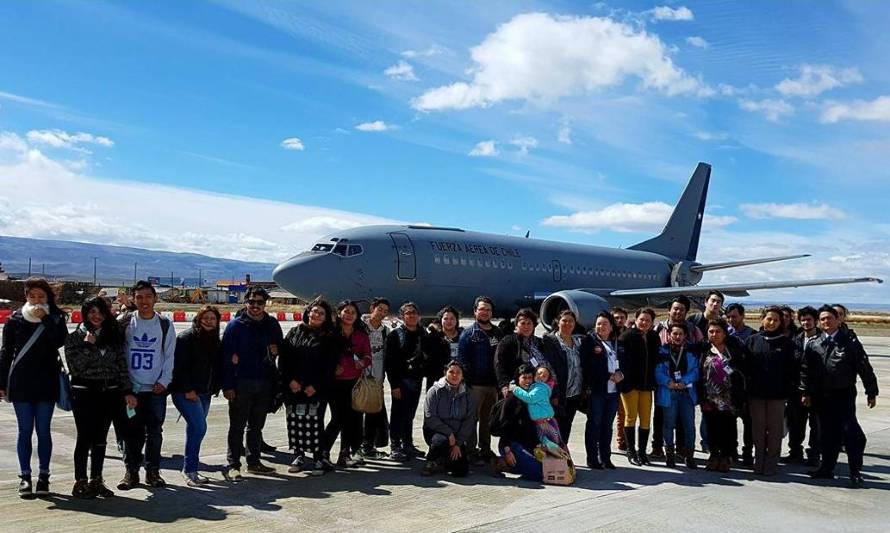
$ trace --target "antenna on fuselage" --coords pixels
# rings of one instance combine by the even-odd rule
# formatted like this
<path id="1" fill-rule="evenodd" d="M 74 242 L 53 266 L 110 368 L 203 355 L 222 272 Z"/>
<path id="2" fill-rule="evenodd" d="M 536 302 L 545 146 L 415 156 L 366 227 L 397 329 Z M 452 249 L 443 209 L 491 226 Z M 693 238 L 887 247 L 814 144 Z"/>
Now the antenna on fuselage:
<path id="1" fill-rule="evenodd" d="M 525 238 L 529 238 L 530 234 L 530 230 L 527 230 L 526 235 L 525 233 Z"/>

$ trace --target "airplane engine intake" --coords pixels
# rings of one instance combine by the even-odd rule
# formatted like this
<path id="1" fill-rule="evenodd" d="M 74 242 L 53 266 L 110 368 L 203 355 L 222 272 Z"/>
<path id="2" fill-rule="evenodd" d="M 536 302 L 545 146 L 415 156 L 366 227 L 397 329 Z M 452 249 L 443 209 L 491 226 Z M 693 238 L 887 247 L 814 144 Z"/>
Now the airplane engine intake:
<path id="1" fill-rule="evenodd" d="M 595 322 L 596 316 L 601 312 L 610 310 L 610 304 L 603 298 L 587 291 L 576 289 L 556 292 L 550 295 L 543 301 L 540 311 L 540 318 L 546 329 L 551 330 L 560 313 L 564 310 L 570 310 L 574 312 L 580 324 L 586 328 L 591 329 Z"/>

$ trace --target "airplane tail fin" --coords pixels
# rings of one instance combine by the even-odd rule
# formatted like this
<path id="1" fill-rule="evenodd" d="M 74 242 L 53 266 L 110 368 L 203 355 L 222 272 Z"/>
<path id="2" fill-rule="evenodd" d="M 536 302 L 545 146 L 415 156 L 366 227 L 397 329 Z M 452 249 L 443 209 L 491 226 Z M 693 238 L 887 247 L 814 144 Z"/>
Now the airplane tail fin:
<path id="1" fill-rule="evenodd" d="M 661 234 L 655 237 L 629 247 L 632 250 L 645 251 L 659 254 L 677 260 L 693 261 L 696 259 L 711 170 L 711 165 L 700 162 L 697 167 Z"/>

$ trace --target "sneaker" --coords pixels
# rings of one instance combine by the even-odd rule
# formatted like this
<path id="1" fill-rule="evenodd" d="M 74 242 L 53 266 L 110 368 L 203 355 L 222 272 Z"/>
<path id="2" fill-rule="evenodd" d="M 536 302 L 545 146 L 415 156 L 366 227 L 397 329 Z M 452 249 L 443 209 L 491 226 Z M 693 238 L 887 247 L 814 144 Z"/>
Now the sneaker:
<path id="1" fill-rule="evenodd" d="M 850 478 L 851 488 L 862 488 L 864 485 L 864 480 L 861 474 L 857 473 L 851 473 Z"/>
<path id="2" fill-rule="evenodd" d="M 232 466 L 233 467 L 228 467 L 224 470 L 223 475 L 226 480 L 230 482 L 239 482 L 243 480 L 243 477 L 241 473 L 240 468 Z"/>
<path id="3" fill-rule="evenodd" d="M 96 493 L 96 495 L 103 498 L 107 498 L 114 497 L 114 492 L 109 489 L 104 483 L 103 477 L 98 477 L 90 480 L 89 484 L 92 491 Z"/>
<path id="4" fill-rule="evenodd" d="M 366 463 L 365 459 L 359 454 L 357 453 L 351 456 L 351 457 L 353 461 L 354 461 L 356 466 L 364 466 Z"/>
<path id="5" fill-rule="evenodd" d="M 317 468 L 324 472 L 330 472 L 335 470 L 335 465 L 332 463 L 327 455 L 325 455 L 320 459 L 316 460 L 316 464 Z"/>
<path id="6" fill-rule="evenodd" d="M 187 486 L 192 487 L 199 487 L 206 484 L 211 480 L 201 475 L 196 472 L 183 472 L 183 477 L 185 478 Z"/>
<path id="7" fill-rule="evenodd" d="M 127 470 L 124 476 L 117 486 L 118 490 L 126 491 L 138 486 L 140 482 L 138 470 Z"/>
<path id="8" fill-rule="evenodd" d="M 277 471 L 273 468 L 265 465 L 261 463 L 255 463 L 257 464 L 248 465 L 246 470 L 250 473 L 255 474 L 266 475 L 271 474 Z"/>
<path id="9" fill-rule="evenodd" d="M 290 473 L 298 473 L 307 470 L 308 462 L 305 456 L 297 456 L 294 460 L 289 466 L 287 471 Z"/>
<path id="10" fill-rule="evenodd" d="M 327 471 L 321 461 L 307 460 L 303 466 L 301 471 L 305 472 L 308 476 L 323 476 Z"/>
<path id="11" fill-rule="evenodd" d="M 664 459 L 665 456 L 664 449 L 662 448 L 653 447 L 651 451 L 648 455 L 652 458 Z"/>
<path id="12" fill-rule="evenodd" d="M 156 488 L 162 488 L 166 486 L 165 480 L 161 477 L 158 469 L 151 469 L 146 472 L 146 484 L 151 487 Z"/>
<path id="13" fill-rule="evenodd" d="M 613 470 L 617 468 L 616 467 L 612 462 L 613 461 L 606 459 L 608 460 L 603 461 L 602 464 L 605 469 Z"/>
<path id="14" fill-rule="evenodd" d="M 50 494 L 49 481 L 49 474 L 39 474 L 35 489 L 35 494 L 39 496 L 44 496 Z"/>
<path id="15" fill-rule="evenodd" d="M 336 466 L 342 468 L 356 468 L 357 464 L 356 460 L 351 457 L 350 455 L 346 454 L 340 454 L 336 463 Z"/>
<path id="16" fill-rule="evenodd" d="M 410 458 L 402 449 L 398 448 L 394 448 L 391 452 L 390 457 L 391 460 L 402 463 L 406 462 L 410 460 Z"/>
<path id="17" fill-rule="evenodd" d="M 387 456 L 387 454 L 376 449 L 375 447 L 367 448 L 364 447 L 356 454 L 366 460 L 370 460 L 381 459 Z"/>
<path id="18" fill-rule="evenodd" d="M 29 498 L 33 497 L 31 475 L 23 475 L 19 477 L 21 479 L 18 490 L 18 493 L 21 498 Z"/>
<path id="19" fill-rule="evenodd" d="M 75 483 L 72 489 L 72 496 L 79 499 L 92 499 L 96 497 L 97 493 L 92 488 L 88 480 L 86 479 L 78 479 Z"/>
<path id="20" fill-rule="evenodd" d="M 426 453 L 422 451 L 417 448 L 412 444 L 408 444 L 403 447 L 403 452 L 410 457 L 415 458 L 426 458 Z"/>
<path id="21" fill-rule="evenodd" d="M 442 465 L 436 459 L 431 461 L 426 461 L 422 470 L 421 473 L 422 476 L 426 477 L 434 475 L 443 471 Z"/>

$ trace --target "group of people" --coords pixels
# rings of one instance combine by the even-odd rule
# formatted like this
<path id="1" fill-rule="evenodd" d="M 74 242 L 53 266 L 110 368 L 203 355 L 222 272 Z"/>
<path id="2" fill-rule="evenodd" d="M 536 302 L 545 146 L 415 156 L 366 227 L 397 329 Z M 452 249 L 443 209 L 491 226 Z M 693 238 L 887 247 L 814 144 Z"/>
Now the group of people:
<path id="1" fill-rule="evenodd" d="M 242 480 L 242 457 L 250 474 L 269 474 L 276 470 L 260 461 L 267 414 L 284 408 L 289 449 L 294 453 L 287 471 L 316 475 L 386 457 L 399 463 L 425 457 L 422 474 L 468 475 L 470 468 L 488 465 L 496 476 L 509 471 L 540 482 L 547 456 L 572 465 L 568 444 L 576 412 L 586 413 L 584 440 L 589 469 L 612 469 L 612 429 L 618 414 L 618 445 L 632 465 L 649 465 L 654 458 L 695 469 L 696 405 L 701 410 L 701 448 L 710 454 L 707 469 L 725 472 L 739 459 L 760 475 L 775 475 L 787 420 L 790 454 L 781 460 L 814 465 L 813 478 L 832 479 L 842 445 L 847 452 L 852 484 L 860 486 L 865 437 L 855 415 L 856 377 L 862 378 L 869 407 L 874 407 L 878 383 L 857 335 L 843 323 L 847 310 L 841 306 L 806 307 L 796 311 L 775 307 L 764 308 L 759 332 L 744 324 L 744 307 L 734 303 L 723 310 L 723 294 L 709 293 L 704 311 L 688 318 L 690 299 L 680 296 L 672 300 L 668 318 L 658 324 L 653 309 L 639 309 L 629 325 L 627 311 L 617 308 L 598 314 L 589 333 L 571 310 L 561 311 L 549 334 L 537 337 L 538 316 L 525 308 L 503 324 L 493 325 L 494 301 L 482 295 L 475 300 L 473 324 L 461 329 L 459 312 L 447 305 L 428 328 L 421 326 L 421 310 L 411 301 L 399 305 L 397 326 L 389 327 L 390 301 L 375 297 L 365 318 L 354 301 L 333 305 L 320 298 L 307 305 L 300 323 L 285 334 L 277 320 L 264 311 L 270 295 L 260 286 L 248 289 L 244 307 L 220 333 L 220 313 L 214 306 L 202 306 L 188 329 L 177 334 L 172 322 L 154 310 L 157 294 L 152 284 L 141 280 L 132 289 L 133 300 L 116 313 L 103 296 L 89 298 L 82 306 L 83 321 L 72 333 L 47 281 L 33 277 L 25 282 L 26 303 L 5 325 L 0 352 L 0 396 L 12 402 L 18 422 L 19 493 L 23 497 L 48 493 L 52 449 L 51 420 L 57 402 L 69 394 L 76 427 L 74 497 L 112 497 L 103 475 L 107 435 L 113 423 L 121 443 L 125 472 L 116 489 L 125 491 L 139 485 L 142 467 L 148 487 L 164 487 L 159 468 L 168 395 L 187 424 L 182 473 L 188 486 L 200 486 L 211 481 L 197 469 L 212 396 L 222 394 L 228 403 L 227 463 L 222 475 L 232 483 Z M 353 392 L 359 380 L 371 380 L 391 388 L 391 408 L 365 414 L 353 407 Z M 413 423 L 422 398 L 424 452 L 416 446 Z M 39 467 L 36 486 L 32 486 L 32 434 L 37 433 Z M 738 454 L 738 419 L 743 423 L 742 454 Z M 811 433 L 805 459 L 803 443 L 808 423 Z M 339 436 L 338 455 L 330 455 Z"/>

